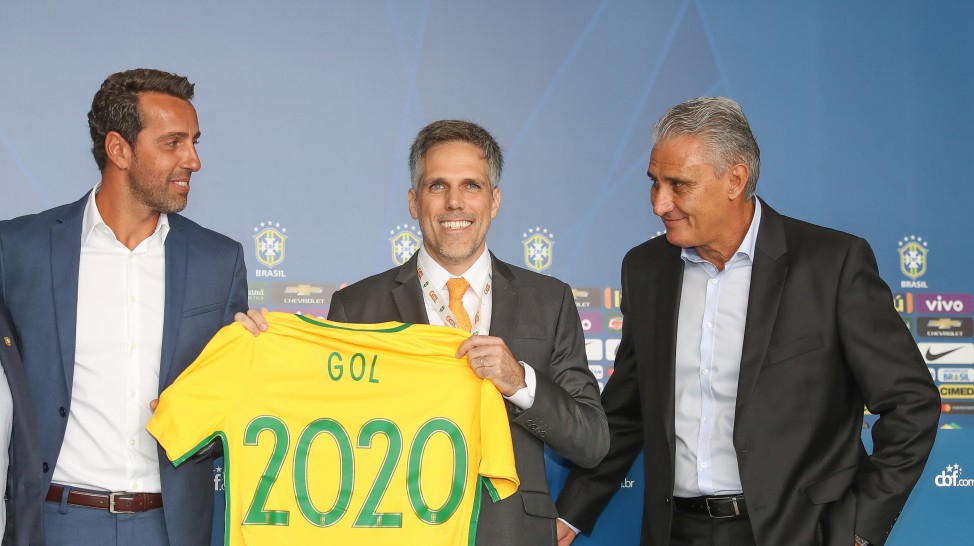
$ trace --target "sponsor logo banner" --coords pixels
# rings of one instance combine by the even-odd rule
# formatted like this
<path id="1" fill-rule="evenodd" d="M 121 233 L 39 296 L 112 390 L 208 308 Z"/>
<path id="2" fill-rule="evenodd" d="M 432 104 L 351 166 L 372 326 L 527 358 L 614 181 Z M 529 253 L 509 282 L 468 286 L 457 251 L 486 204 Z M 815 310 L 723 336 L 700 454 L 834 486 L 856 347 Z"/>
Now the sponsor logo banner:
<path id="1" fill-rule="evenodd" d="M 942 413 L 967 414 L 974 414 L 974 402 L 948 402 L 942 404 Z"/>
<path id="2" fill-rule="evenodd" d="M 942 337 L 946 338 L 961 337 L 970 337 L 974 336 L 974 320 L 970 317 L 918 317 L 916 331 L 917 335 L 925 337 Z"/>
<path id="3" fill-rule="evenodd" d="M 609 288 L 605 288 L 604 293 L 604 304 L 606 309 L 619 309 L 621 302 L 621 290 Z"/>
<path id="4" fill-rule="evenodd" d="M 580 309 L 596 309 L 600 306 L 601 292 L 600 288 L 572 287 L 572 292 L 576 306 Z"/>
<path id="5" fill-rule="evenodd" d="M 936 380 L 942 383 L 974 383 L 974 368 L 964 367 L 965 368 L 955 367 L 951 367 L 949 368 L 941 368 L 937 370 L 937 375 Z"/>
<path id="6" fill-rule="evenodd" d="M 603 343 L 601 339 L 585 339 L 585 344 L 586 356 L 589 361 L 597 361 L 603 359 Z"/>
<path id="7" fill-rule="evenodd" d="M 895 293 L 893 296 L 893 304 L 894 308 L 898 313 L 905 314 L 910 314 L 914 312 L 914 301 L 912 293 Z"/>
<path id="8" fill-rule="evenodd" d="M 603 365 L 589 365 L 589 368 L 596 380 L 601 381 L 604 377 L 605 374 Z"/>
<path id="9" fill-rule="evenodd" d="M 913 334 L 915 330 L 914 325 L 913 318 L 908 316 L 901 315 L 901 317 L 908 329 Z"/>
<path id="10" fill-rule="evenodd" d="M 936 487 L 974 487 L 974 479 L 963 477 L 963 469 L 957 464 L 948 464 L 934 479 Z"/>
<path id="11" fill-rule="evenodd" d="M 293 306 L 312 306 L 317 308 L 326 307 L 330 304 L 333 293 L 338 290 L 338 284 L 323 284 L 275 283 L 272 288 L 274 304 Z"/>
<path id="12" fill-rule="evenodd" d="M 615 360 L 618 348 L 622 339 L 605 339 L 605 358 L 608 360 Z"/>
<path id="13" fill-rule="evenodd" d="M 584 334 L 594 334 L 602 332 L 602 316 L 600 312 L 596 311 L 579 311 L 579 314 Z"/>
<path id="14" fill-rule="evenodd" d="M 974 343 L 920 342 L 918 346 L 927 364 L 974 364 Z"/>
<path id="15" fill-rule="evenodd" d="M 621 334 L 623 322 L 623 315 L 618 312 L 608 312 L 605 317 L 605 328 L 606 332 L 617 333 Z"/>
<path id="16" fill-rule="evenodd" d="M 917 294 L 916 301 L 916 308 L 919 313 L 955 314 L 971 314 L 972 310 L 972 298 L 971 294 L 963 294 L 955 293 L 951 294 L 925 293 Z"/>
<path id="17" fill-rule="evenodd" d="M 248 305 L 252 308 L 259 308 L 267 305 L 270 300 L 270 296 L 267 283 L 251 282 L 248 285 Z"/>
<path id="18" fill-rule="evenodd" d="M 945 399 L 974 399 L 974 385 L 970 384 L 959 384 L 955 385 L 941 385 L 939 388 L 941 397 Z"/>

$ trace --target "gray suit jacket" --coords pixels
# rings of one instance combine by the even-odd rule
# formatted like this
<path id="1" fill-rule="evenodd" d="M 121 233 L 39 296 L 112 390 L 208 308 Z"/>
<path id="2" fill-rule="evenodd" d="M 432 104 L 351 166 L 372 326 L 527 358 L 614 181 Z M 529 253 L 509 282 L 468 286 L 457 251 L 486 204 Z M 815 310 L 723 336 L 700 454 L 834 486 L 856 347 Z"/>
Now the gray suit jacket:
<path id="1" fill-rule="evenodd" d="M 477 546 L 538 546 L 555 543 L 554 518 L 558 516 L 546 482 L 544 451 L 545 443 L 556 453 L 582 467 L 592 467 L 601 460 L 608 448 L 608 428 L 599 400 L 599 388 L 587 366 L 582 329 L 570 287 L 558 280 L 505 264 L 492 256 L 493 278 L 493 305 L 490 335 L 502 338 L 516 358 L 532 366 L 537 373 L 536 399 L 531 409 L 523 411 L 508 403 L 513 444 L 521 488 L 512 496 L 494 504 L 485 492 L 482 498 L 477 533 Z M 332 299 L 328 319 L 341 322 L 370 323 L 393 321 L 412 323 L 429 323 L 417 275 L 417 258 L 415 254 L 406 264 L 358 282 L 335 293 Z"/>
<path id="2" fill-rule="evenodd" d="M 70 407 L 75 357 L 78 285 L 82 217 L 88 195 L 81 200 L 36 214 L 0 222 L 0 294 L 13 318 L 19 336 L 21 352 L 36 413 L 41 446 L 40 456 L 28 463 L 30 474 L 40 473 L 29 483 L 41 486 L 11 493 L 26 496 L 40 507 L 48 488 L 64 437 Z M 198 355 L 217 330 L 233 321 L 233 314 L 247 309 L 246 273 L 242 245 L 222 235 L 206 229 L 175 213 L 169 216 L 170 229 L 165 242 L 165 297 L 159 392 L 169 385 Z M 213 510 L 212 463 L 204 457 L 175 469 L 160 448 L 159 455 L 166 526 L 170 543 L 184 545 L 209 545 Z"/>
<path id="3" fill-rule="evenodd" d="M 19 343 L 7 309 L 0 299 L 0 363 L 3 367 L 11 393 L 14 408 L 12 433 L 10 440 L 9 457 L 10 467 L 6 479 L 9 500 L 6 507 L 8 514 L 3 543 L 21 546 L 43 544 L 43 517 L 41 504 L 33 501 L 36 497 L 35 491 L 40 490 L 40 467 L 34 463 L 41 458 L 40 444 L 37 435 L 37 424 L 19 351 Z"/>
<path id="4" fill-rule="evenodd" d="M 920 474 L 934 442 L 940 410 L 939 395 L 913 339 L 892 306 L 890 290 L 880 277 L 873 253 L 864 239 L 779 215 L 763 202 L 762 218 L 756 243 L 736 404 L 733 439 L 754 536 L 758 545 L 851 545 L 856 532 L 876 545 L 883 544 Z M 589 532 L 640 450 L 644 451 L 645 489 L 641 544 L 645 546 L 664 546 L 670 543 L 674 478 L 674 382 L 677 327 L 684 264 L 679 249 L 660 236 L 632 249 L 624 259 L 622 277 L 623 333 L 612 376 L 602 395 L 611 431 L 611 450 L 598 469 L 573 469 L 557 503 L 567 521 Z M 874 451 L 868 458 L 861 442 L 863 404 L 881 417 L 872 430 Z"/>

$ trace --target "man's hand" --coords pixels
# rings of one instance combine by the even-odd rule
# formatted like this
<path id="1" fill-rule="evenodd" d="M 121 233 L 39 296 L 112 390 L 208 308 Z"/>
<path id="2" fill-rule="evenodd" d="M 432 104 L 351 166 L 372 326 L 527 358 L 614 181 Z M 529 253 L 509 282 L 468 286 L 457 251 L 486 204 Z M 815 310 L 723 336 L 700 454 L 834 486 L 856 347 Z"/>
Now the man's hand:
<path id="1" fill-rule="evenodd" d="M 456 357 L 460 358 L 467 357 L 470 366 L 478 377 L 490 380 L 504 396 L 510 396 L 522 388 L 526 387 L 523 368 L 507 347 L 505 342 L 500 337 L 474 335 L 465 340 L 459 347 Z"/>
<path id="2" fill-rule="evenodd" d="M 258 309 L 250 308 L 245 315 L 243 312 L 237 312 L 234 317 L 235 321 L 242 325 L 256 337 L 262 332 L 267 330 L 268 325 L 263 315 L 267 312 L 267 308 Z"/>
<path id="3" fill-rule="evenodd" d="M 556 526 L 557 546 L 567 546 L 571 544 L 576 536 L 577 536 L 575 532 L 571 530 L 568 526 L 559 519 L 556 522 Z"/>

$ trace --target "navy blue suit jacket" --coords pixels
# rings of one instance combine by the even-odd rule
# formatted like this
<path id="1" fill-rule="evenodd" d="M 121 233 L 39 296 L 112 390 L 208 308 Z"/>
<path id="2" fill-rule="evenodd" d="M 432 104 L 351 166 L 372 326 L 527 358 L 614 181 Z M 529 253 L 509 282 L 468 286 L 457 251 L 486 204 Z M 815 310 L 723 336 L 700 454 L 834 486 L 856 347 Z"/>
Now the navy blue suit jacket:
<path id="1" fill-rule="evenodd" d="M 82 220 L 88 194 L 81 200 L 36 214 L 0 222 L 0 295 L 13 316 L 39 428 L 41 456 L 27 463 L 25 483 L 40 483 L 40 487 L 11 492 L 34 497 L 15 502 L 32 502 L 40 506 L 49 486 L 64 437 L 70 407 L 75 357 L 79 265 Z M 170 229 L 165 242 L 165 305 L 159 383 L 160 393 L 198 356 L 204 346 L 221 327 L 232 322 L 234 313 L 247 309 L 246 272 L 242 245 L 174 213 L 168 217 Z M 207 458 L 189 462 L 176 470 L 160 448 L 159 453 L 163 499 L 169 542 L 182 545 L 209 544 L 213 509 L 212 466 Z"/>
<path id="2" fill-rule="evenodd" d="M 30 479 L 31 473 L 25 470 L 42 457 L 37 434 L 36 420 L 12 322 L 5 306 L 0 300 L 0 361 L 8 383 L 14 407 L 13 422 L 9 453 L 10 469 L 7 476 L 7 490 L 10 501 L 7 507 L 7 521 L 5 533 L 5 544 L 9 541 L 16 545 L 43 544 L 42 513 L 41 505 L 34 501 L 40 488 L 39 481 Z"/>

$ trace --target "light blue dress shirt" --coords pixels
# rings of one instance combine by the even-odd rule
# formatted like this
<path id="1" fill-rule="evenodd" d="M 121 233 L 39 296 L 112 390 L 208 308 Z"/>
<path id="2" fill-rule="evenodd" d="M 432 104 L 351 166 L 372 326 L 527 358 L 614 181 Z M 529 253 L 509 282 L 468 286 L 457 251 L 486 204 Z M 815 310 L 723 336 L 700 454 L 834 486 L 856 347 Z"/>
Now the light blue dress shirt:
<path id="1" fill-rule="evenodd" d="M 675 475 L 674 496 L 681 497 L 734 494 L 742 491 L 733 437 L 736 400 L 753 259 L 761 213 L 761 203 L 755 198 L 755 212 L 751 224 L 739 248 L 721 271 L 704 259 L 692 248 L 683 249 L 684 271 L 679 312 L 675 372 Z"/>

